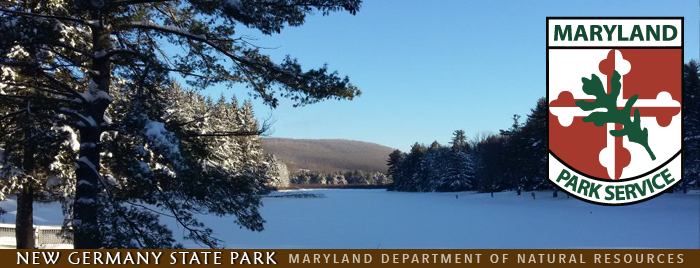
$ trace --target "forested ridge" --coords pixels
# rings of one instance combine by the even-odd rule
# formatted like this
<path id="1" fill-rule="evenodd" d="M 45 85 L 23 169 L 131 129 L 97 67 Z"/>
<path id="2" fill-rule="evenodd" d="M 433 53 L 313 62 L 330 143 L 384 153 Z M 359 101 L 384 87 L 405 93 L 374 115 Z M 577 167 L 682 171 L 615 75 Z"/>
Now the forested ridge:
<path id="1" fill-rule="evenodd" d="M 336 139 L 302 139 L 268 138 L 262 138 L 263 147 L 266 152 L 272 153 L 287 165 L 291 172 L 297 173 L 301 170 L 306 170 L 316 172 L 342 172 L 360 170 L 371 172 L 379 172 L 386 173 L 387 167 L 384 162 L 385 156 L 394 149 L 373 143 L 357 141 Z"/>

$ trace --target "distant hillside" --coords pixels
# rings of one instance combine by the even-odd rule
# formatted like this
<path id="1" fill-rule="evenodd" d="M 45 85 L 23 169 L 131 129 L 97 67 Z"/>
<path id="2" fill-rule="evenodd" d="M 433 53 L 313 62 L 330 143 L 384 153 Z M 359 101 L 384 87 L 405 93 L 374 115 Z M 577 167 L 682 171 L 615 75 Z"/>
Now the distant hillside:
<path id="1" fill-rule="evenodd" d="M 295 173 L 302 169 L 307 169 L 313 171 L 349 171 L 360 170 L 386 172 L 387 168 L 386 161 L 388 156 L 394 149 L 384 146 L 372 143 L 358 141 L 334 139 L 298 139 L 276 138 L 263 138 L 263 147 L 266 152 L 272 153 L 279 159 L 287 165 L 290 172 Z"/>

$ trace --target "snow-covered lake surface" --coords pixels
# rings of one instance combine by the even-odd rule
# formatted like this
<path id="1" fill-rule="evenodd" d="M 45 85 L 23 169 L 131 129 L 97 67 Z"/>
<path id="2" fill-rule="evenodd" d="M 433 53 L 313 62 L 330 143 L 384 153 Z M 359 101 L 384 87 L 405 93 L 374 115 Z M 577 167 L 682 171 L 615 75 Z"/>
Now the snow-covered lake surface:
<path id="1" fill-rule="evenodd" d="M 217 237 L 224 240 L 229 248 L 700 248 L 700 195 L 697 191 L 687 194 L 666 194 L 644 203 L 622 207 L 608 207 L 589 204 L 573 198 L 568 199 L 562 192 L 559 198 L 551 198 L 551 192 L 536 192 L 536 200 L 528 193 L 518 196 L 513 192 L 496 193 L 493 198 L 488 194 L 478 194 L 469 192 L 453 193 L 400 193 L 381 190 L 322 189 L 279 192 L 274 195 L 306 193 L 324 196 L 320 198 L 296 198 L 264 197 L 261 212 L 266 222 L 264 232 L 253 232 L 237 228 L 232 218 L 220 218 L 213 216 L 202 216 L 202 220 L 215 230 Z M 62 219 L 59 204 L 35 204 L 36 225 L 61 225 Z M 5 200 L 0 206 L 11 212 L 1 217 L 0 222 L 14 223 L 14 200 Z M 182 240 L 184 246 L 194 248 L 199 247 L 190 241 Z M 181 235 L 182 229 L 173 225 L 175 235 Z"/>

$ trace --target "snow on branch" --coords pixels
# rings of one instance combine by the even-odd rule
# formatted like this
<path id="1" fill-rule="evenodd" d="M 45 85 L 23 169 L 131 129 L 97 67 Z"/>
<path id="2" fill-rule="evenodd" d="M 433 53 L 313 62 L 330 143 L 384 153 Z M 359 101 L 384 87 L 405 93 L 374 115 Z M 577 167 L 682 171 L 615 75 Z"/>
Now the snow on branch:
<path id="1" fill-rule="evenodd" d="M 95 174 L 99 176 L 100 175 L 96 168 L 96 167 L 87 157 L 83 156 L 84 157 L 80 157 L 77 161 L 78 163 L 82 163 L 89 167 Z"/>
<path id="2" fill-rule="evenodd" d="M 270 130 L 272 129 L 272 125 L 276 122 L 268 117 L 263 123 L 261 129 L 251 130 L 239 130 L 223 131 L 219 131 L 201 132 L 203 133 L 195 132 L 190 132 L 186 135 L 196 137 L 219 137 L 242 136 L 261 136 L 269 134 Z"/>
<path id="3" fill-rule="evenodd" d="M 72 109 L 61 107 L 57 112 L 67 115 L 69 115 L 77 118 L 80 120 L 79 125 L 87 126 L 96 127 L 97 125 L 96 121 L 91 117 L 87 117 L 83 115 Z"/>
<path id="4" fill-rule="evenodd" d="M 58 131 L 63 132 L 68 134 L 68 139 L 63 143 L 65 143 L 70 146 L 71 149 L 76 152 L 80 150 L 80 144 L 78 140 L 78 136 L 76 132 L 69 126 L 63 125 L 65 126 L 58 126 L 52 127 L 52 129 Z"/>
<path id="5" fill-rule="evenodd" d="M 180 154 L 179 142 L 176 136 L 165 128 L 164 123 L 157 121 L 150 121 L 145 124 L 144 130 L 145 134 L 151 144 L 152 143 L 157 148 L 162 151 L 163 155 L 174 165 L 179 169 L 183 169 L 182 158 Z"/>
<path id="6" fill-rule="evenodd" d="M 100 100 L 112 101 L 112 100 L 108 93 L 104 91 L 99 89 L 98 85 L 95 83 L 93 79 L 90 79 L 89 82 L 88 86 L 88 90 L 85 92 L 78 92 L 78 93 L 82 98 L 85 102 L 91 103 L 92 102 L 96 102 Z"/>
<path id="7" fill-rule="evenodd" d="M 67 94 L 71 94 L 83 102 L 88 102 L 82 95 L 67 84 L 54 77 L 53 74 L 47 73 L 46 71 L 32 63 L 26 62 L 19 62 L 7 61 L 0 59 L 0 65 L 16 67 L 20 67 L 31 68 L 31 70 L 37 73 L 48 80 L 48 82 L 55 85 L 59 88 L 66 91 L 66 93 L 61 92 L 56 90 L 50 89 L 43 87 L 39 87 L 31 86 L 34 88 L 51 93 L 66 96 Z M 30 86 L 23 84 L 18 84 L 18 86 Z M 12 82 L 2 82 L 6 84 Z"/>

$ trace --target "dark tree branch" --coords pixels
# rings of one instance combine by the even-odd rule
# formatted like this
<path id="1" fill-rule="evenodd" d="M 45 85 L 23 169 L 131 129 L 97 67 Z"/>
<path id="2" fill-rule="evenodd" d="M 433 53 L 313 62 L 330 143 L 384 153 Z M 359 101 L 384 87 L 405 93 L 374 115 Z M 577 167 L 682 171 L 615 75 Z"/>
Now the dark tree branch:
<path id="1" fill-rule="evenodd" d="M 138 28 L 151 30 L 177 35 L 190 40 L 194 40 L 205 44 L 213 48 L 231 59 L 245 75 L 249 83 L 254 86 L 259 93 L 264 91 L 262 87 L 256 83 L 252 76 L 246 71 L 248 70 L 239 64 L 243 63 L 250 64 L 255 64 L 254 62 L 248 61 L 240 57 L 221 47 L 205 37 L 201 35 L 195 35 L 181 30 L 165 27 L 151 23 L 131 23 L 122 25 L 120 26 L 127 28 Z"/>
<path id="2" fill-rule="evenodd" d="M 29 17 L 36 17 L 50 19 L 60 20 L 65 21 L 69 21 L 89 26 L 95 26 L 94 23 L 85 20 L 68 17 L 59 16 L 47 15 L 36 14 L 32 13 L 28 13 L 0 8 L 0 12 L 3 12 L 22 16 Z"/>
<path id="3" fill-rule="evenodd" d="M 2 121 L 6 119 L 8 119 L 12 117 L 29 111 L 27 108 L 25 108 L 12 112 L 8 113 L 2 116 L 0 116 L 0 121 Z"/>
<path id="4" fill-rule="evenodd" d="M 61 99 L 46 97 L 36 96 L 18 95 L 14 95 L 0 94 L 0 98 L 13 98 L 31 100 L 38 100 L 51 101 L 64 102 L 73 103 L 73 101 L 65 99 Z"/>
<path id="5" fill-rule="evenodd" d="M 123 0 L 121 1 L 116 1 L 112 2 L 107 5 L 109 7 L 116 7 L 123 6 L 141 4 L 154 3 L 171 2 L 175 0 Z"/>
<path id="6" fill-rule="evenodd" d="M 7 85 L 12 87 L 18 91 L 22 90 L 24 86 L 26 88 L 30 88 L 38 90 L 52 94 L 54 94 L 66 97 L 76 97 L 72 94 L 66 93 L 67 92 L 56 91 L 52 89 L 44 87 L 37 85 L 26 84 L 22 83 L 6 82 L 1 82 Z M 11 90 L 9 91 L 13 92 L 16 90 Z M 8 92 L 7 88 L 5 91 Z"/>

